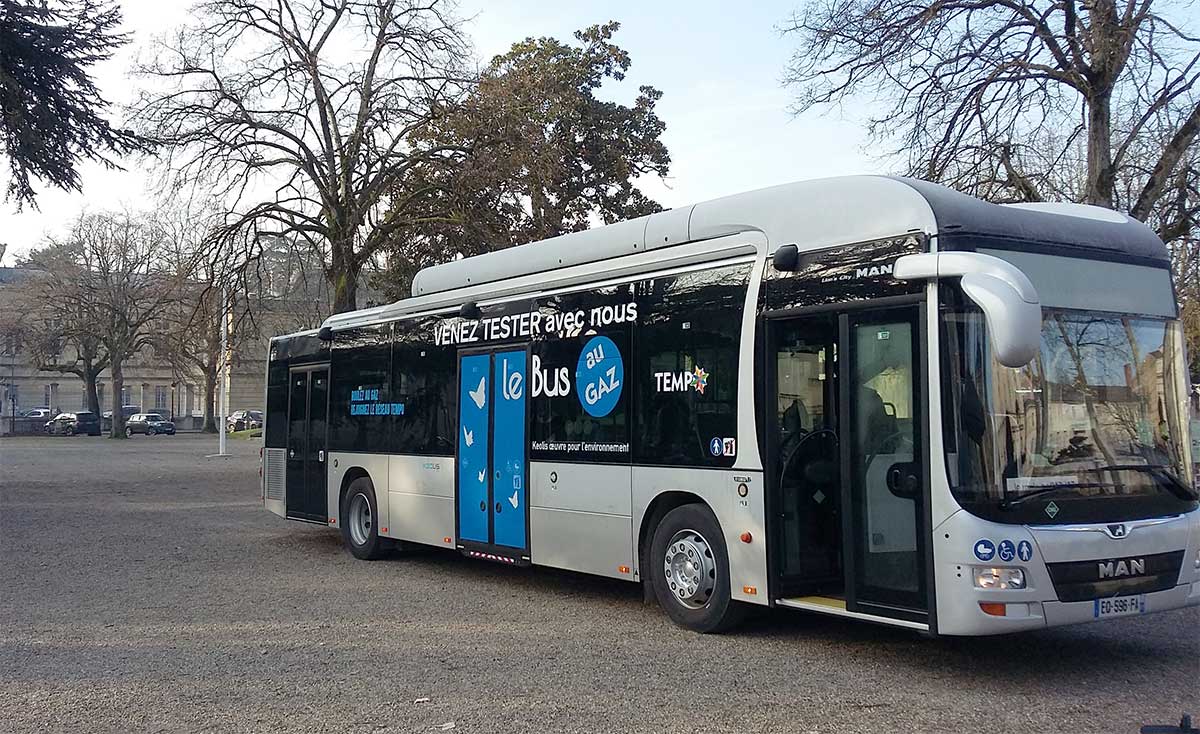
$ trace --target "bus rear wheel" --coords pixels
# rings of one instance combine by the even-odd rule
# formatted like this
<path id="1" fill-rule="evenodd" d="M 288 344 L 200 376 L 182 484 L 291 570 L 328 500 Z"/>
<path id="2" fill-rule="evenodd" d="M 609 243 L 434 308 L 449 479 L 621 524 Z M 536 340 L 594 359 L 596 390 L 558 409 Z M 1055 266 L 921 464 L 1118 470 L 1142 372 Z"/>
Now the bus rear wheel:
<path id="1" fill-rule="evenodd" d="M 721 529 L 711 510 L 702 504 L 687 504 L 673 509 L 664 516 L 653 533 L 649 556 L 649 574 L 652 587 L 659 604 L 675 623 L 701 633 L 720 633 L 739 624 L 744 616 L 744 606 L 731 600 L 728 557 Z"/>
<path id="2" fill-rule="evenodd" d="M 352 555 L 361 560 L 376 560 L 385 556 L 393 547 L 391 540 L 378 535 L 377 504 L 373 484 L 369 478 L 361 477 L 352 481 L 343 496 L 340 509 L 343 540 Z"/>

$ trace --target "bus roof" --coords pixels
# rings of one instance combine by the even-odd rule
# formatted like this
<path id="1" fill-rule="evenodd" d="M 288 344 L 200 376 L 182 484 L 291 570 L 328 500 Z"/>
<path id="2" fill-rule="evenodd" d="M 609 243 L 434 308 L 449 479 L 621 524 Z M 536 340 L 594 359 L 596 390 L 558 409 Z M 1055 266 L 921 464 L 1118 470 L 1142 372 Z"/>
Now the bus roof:
<path id="1" fill-rule="evenodd" d="M 1143 224 L 1111 210 L 1073 204 L 995 205 L 929 182 L 899 177 L 860 175 L 789 183 L 693 204 L 634 219 L 424 268 L 414 277 L 411 300 L 329 317 L 324 324 L 335 328 L 394 318 L 451 302 L 455 291 L 503 281 L 752 231 L 765 237 L 769 253 L 782 244 L 796 244 L 804 252 L 916 232 L 938 236 L 940 249 L 1013 248 L 1169 267 L 1169 252 L 1155 233 Z"/>
<path id="2" fill-rule="evenodd" d="M 929 182 L 896 177 L 850 176 L 785 184 L 699 203 L 623 222 L 425 268 L 413 279 L 412 296 L 421 296 L 701 240 L 747 231 L 762 231 L 772 252 L 780 244 L 795 243 L 805 250 L 865 241 L 916 231 L 958 239 L 966 235 L 1039 242 L 1090 255 L 1123 254 L 1138 259 L 1168 262 L 1166 248 L 1149 228 L 1115 211 L 1069 204 L 998 206 Z"/>

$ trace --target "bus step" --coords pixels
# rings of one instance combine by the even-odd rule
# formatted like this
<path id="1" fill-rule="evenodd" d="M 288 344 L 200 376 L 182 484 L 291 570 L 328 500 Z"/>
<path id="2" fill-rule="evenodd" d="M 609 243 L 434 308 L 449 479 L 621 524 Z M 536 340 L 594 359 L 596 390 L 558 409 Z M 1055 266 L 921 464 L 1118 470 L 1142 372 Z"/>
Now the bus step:
<path id="1" fill-rule="evenodd" d="M 530 560 L 524 557 L 508 555 L 491 551 L 461 548 L 460 549 L 463 555 L 471 558 L 485 560 L 515 566 L 527 566 L 531 565 Z"/>

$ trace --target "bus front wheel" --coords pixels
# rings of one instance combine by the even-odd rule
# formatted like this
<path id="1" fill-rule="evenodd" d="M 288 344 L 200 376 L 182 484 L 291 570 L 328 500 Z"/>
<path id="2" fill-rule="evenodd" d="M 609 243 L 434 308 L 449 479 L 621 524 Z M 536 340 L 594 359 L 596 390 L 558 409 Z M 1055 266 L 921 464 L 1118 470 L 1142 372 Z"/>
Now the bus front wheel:
<path id="1" fill-rule="evenodd" d="M 660 605 L 674 622 L 684 627 L 703 633 L 719 633 L 736 626 L 744 617 L 744 607 L 731 599 L 728 556 L 720 526 L 709 508 L 701 504 L 687 504 L 673 509 L 664 516 L 653 533 L 649 556 L 649 574 L 654 593 Z"/>
<path id="2" fill-rule="evenodd" d="M 369 478 L 361 477 L 351 482 L 342 499 L 341 506 L 341 519 L 343 540 L 352 555 L 361 560 L 374 560 L 384 557 L 394 546 L 389 539 L 379 536 L 377 504 L 373 484 Z"/>

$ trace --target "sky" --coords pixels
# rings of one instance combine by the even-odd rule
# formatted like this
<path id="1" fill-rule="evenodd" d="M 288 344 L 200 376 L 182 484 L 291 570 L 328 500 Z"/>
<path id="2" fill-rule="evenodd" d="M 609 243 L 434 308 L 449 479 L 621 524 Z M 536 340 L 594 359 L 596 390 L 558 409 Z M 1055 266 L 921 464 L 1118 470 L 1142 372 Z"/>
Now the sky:
<path id="1" fill-rule="evenodd" d="M 712 2 L 655 2 L 559 0 L 553 3 L 530 0 L 461 0 L 459 7 L 481 63 L 508 50 L 512 43 L 527 37 L 551 36 L 567 41 L 577 29 L 614 20 L 622 23 L 614 41 L 629 52 L 633 64 L 623 82 L 608 82 L 600 94 L 619 101 L 633 100 L 639 85 L 650 84 L 664 92 L 656 110 L 667 126 L 662 138 L 673 157 L 669 176 L 662 182 L 655 177 L 639 182 L 646 194 L 668 208 L 786 182 L 838 175 L 879 172 L 885 164 L 867 155 L 863 122 L 844 110 L 793 117 L 788 111 L 790 92 L 779 83 L 795 42 L 777 31 L 798 4 L 789 0 L 764 0 L 752 3 Z M 95 163 L 82 164 L 83 193 L 70 193 L 40 186 L 37 210 L 18 211 L 12 202 L 0 202 L 0 241 L 8 245 L 3 265 L 11 265 L 17 255 L 39 244 L 47 234 L 61 233 L 80 212 L 150 206 L 152 182 L 142 161 L 130 161 L 125 171 L 110 171 Z M 126 72 L 142 45 L 155 36 L 187 21 L 187 0 L 121 0 L 126 29 L 133 41 L 114 58 L 97 68 L 95 76 L 108 100 L 116 105 L 130 101 L 135 82 Z"/>

